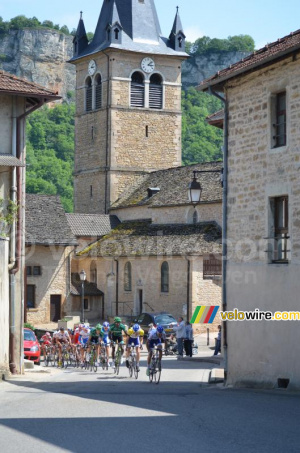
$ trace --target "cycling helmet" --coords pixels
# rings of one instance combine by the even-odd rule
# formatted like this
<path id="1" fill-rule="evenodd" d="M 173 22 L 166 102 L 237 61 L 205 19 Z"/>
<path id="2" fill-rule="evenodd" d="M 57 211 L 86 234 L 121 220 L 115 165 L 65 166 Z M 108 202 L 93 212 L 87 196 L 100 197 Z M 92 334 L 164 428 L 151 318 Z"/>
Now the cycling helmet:
<path id="1" fill-rule="evenodd" d="M 139 324 L 135 324 L 133 327 L 134 332 L 138 332 L 140 329 L 140 328 Z"/>
<path id="2" fill-rule="evenodd" d="M 46 332 L 46 334 L 45 335 L 49 337 L 51 337 L 51 336 L 50 332 Z"/>
<path id="3" fill-rule="evenodd" d="M 101 329 L 101 325 L 99 324 L 97 324 L 95 328 L 95 329 L 100 331 Z"/>
<path id="4" fill-rule="evenodd" d="M 121 323 L 121 318 L 119 317 L 115 317 L 114 320 L 114 322 L 119 323 Z"/>
<path id="5" fill-rule="evenodd" d="M 159 333 L 163 333 L 164 331 L 164 330 L 163 326 L 159 325 L 157 327 L 157 332 Z"/>
<path id="6" fill-rule="evenodd" d="M 110 326 L 110 324 L 108 322 L 104 322 L 103 325 L 103 327 L 106 331 Z"/>

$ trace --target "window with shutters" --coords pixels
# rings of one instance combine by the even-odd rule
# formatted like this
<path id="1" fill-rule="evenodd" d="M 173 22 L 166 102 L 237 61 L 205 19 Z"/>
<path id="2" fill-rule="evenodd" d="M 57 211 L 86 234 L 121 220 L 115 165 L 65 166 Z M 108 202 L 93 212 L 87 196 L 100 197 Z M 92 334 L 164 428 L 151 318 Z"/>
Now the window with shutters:
<path id="1" fill-rule="evenodd" d="M 149 107 L 155 109 L 162 109 L 163 105 L 163 94 L 162 77 L 158 74 L 153 74 L 150 79 L 149 96 Z"/>
<path id="2" fill-rule="evenodd" d="M 286 92 L 282 92 L 272 96 L 271 100 L 272 120 L 272 148 L 277 148 L 281 147 L 286 146 L 287 142 L 287 123 L 286 100 Z"/>
<path id="3" fill-rule="evenodd" d="M 127 291 L 131 291 L 132 289 L 132 271 L 131 264 L 132 263 L 128 262 L 125 264 L 124 271 L 124 290 Z"/>
<path id="4" fill-rule="evenodd" d="M 95 78 L 95 107 L 96 109 L 100 109 L 102 106 L 102 79 L 100 74 L 97 74 Z"/>
<path id="5" fill-rule="evenodd" d="M 26 288 L 26 305 L 27 309 L 34 308 L 35 308 L 35 285 L 27 285 Z"/>
<path id="6" fill-rule="evenodd" d="M 144 107 L 145 93 L 144 77 L 143 76 L 140 72 L 134 72 L 131 78 L 131 106 L 134 107 Z"/>
<path id="7" fill-rule="evenodd" d="M 169 291 L 169 266 L 167 262 L 163 262 L 161 268 L 161 292 L 166 293 L 170 292 Z"/>
<path id="8" fill-rule="evenodd" d="M 291 250 L 290 247 L 289 222 L 288 196 L 283 196 L 279 197 L 275 197 L 270 199 L 270 211 L 271 215 L 270 222 L 270 232 L 269 243 L 270 261 L 277 263 L 287 263 L 290 259 Z"/>
<path id="9" fill-rule="evenodd" d="M 87 112 L 91 111 L 92 109 L 92 81 L 90 77 L 89 76 L 86 80 L 85 89 L 85 95 L 86 93 L 85 100 L 85 108 Z"/>
<path id="10" fill-rule="evenodd" d="M 91 264 L 90 269 L 90 280 L 91 282 L 96 284 L 97 286 L 97 267 L 96 262 L 93 261 Z"/>
<path id="11" fill-rule="evenodd" d="M 211 254 L 203 257 L 203 279 L 220 279 L 222 275 L 222 256 L 217 254 L 216 254 L 217 255 Z"/>

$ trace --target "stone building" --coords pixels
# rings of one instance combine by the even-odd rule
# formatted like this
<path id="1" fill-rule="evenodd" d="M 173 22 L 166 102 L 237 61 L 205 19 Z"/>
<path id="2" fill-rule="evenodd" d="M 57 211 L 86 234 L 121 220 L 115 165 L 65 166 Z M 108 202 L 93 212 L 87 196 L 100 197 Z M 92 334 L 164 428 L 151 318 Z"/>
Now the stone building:
<path id="1" fill-rule="evenodd" d="M 224 182 L 228 176 L 227 195 L 225 202 L 228 230 L 224 238 L 227 244 L 228 254 L 226 262 L 227 279 L 224 309 L 250 311 L 258 310 L 271 313 L 280 312 L 296 312 L 295 317 L 298 321 L 277 321 L 227 322 L 227 334 L 224 339 L 227 352 L 227 383 L 235 385 L 256 385 L 268 387 L 279 387 L 300 388 L 300 368 L 296 346 L 299 342 L 299 321 L 300 205 L 299 158 L 300 128 L 300 32 L 298 31 L 268 45 L 241 61 L 218 73 L 201 84 L 198 89 L 212 92 L 223 92 L 225 100 L 224 128 L 228 137 L 225 143 L 225 166 L 228 170 Z"/>
<path id="2" fill-rule="evenodd" d="M 44 103 L 54 101 L 59 98 L 56 93 L 1 71 L 0 76 L 0 134 L 1 138 L 0 161 L 0 196 L 1 202 L 0 213 L 0 327 L 2 338 L 0 345 L 0 374 L 10 371 L 14 373 L 23 371 L 23 330 L 24 308 L 24 227 L 25 159 L 25 123 L 27 115 L 43 105 Z M 17 208 L 16 219 L 8 221 L 7 215 Z"/>
<path id="3" fill-rule="evenodd" d="M 57 196 L 26 194 L 26 236 L 25 241 L 26 247 L 25 251 L 26 269 L 25 295 L 26 317 L 28 322 L 34 325 L 56 321 L 66 314 L 67 299 L 71 297 L 71 260 L 77 241 L 70 228 L 63 208 Z"/>
<path id="4" fill-rule="evenodd" d="M 166 310 L 177 316 L 182 315 L 190 317 L 194 306 L 199 304 L 220 305 L 221 296 L 220 279 L 221 265 L 220 254 L 222 203 L 222 193 L 220 177 L 221 162 L 181 168 L 181 64 L 188 56 L 185 52 L 185 37 L 178 10 L 168 39 L 162 36 L 153 0 L 105 0 L 103 4 L 93 40 L 89 45 L 82 17 L 74 40 L 74 55 L 70 62 L 76 66 L 76 123 L 74 188 L 75 192 L 75 214 L 68 217 L 69 221 L 84 219 L 84 215 L 103 215 L 108 223 L 114 214 L 121 222 L 89 246 L 78 251 L 72 263 L 72 273 L 78 274 L 84 269 L 90 282 L 96 282 L 103 295 L 103 314 L 105 318 L 117 314 L 124 315 L 137 314 L 141 311 Z M 193 177 L 193 170 L 213 170 L 200 176 L 203 187 L 202 202 L 196 210 L 189 204 L 187 188 Z M 73 231 L 82 245 L 83 238 L 76 226 Z M 91 231 L 95 228 L 90 224 Z"/>

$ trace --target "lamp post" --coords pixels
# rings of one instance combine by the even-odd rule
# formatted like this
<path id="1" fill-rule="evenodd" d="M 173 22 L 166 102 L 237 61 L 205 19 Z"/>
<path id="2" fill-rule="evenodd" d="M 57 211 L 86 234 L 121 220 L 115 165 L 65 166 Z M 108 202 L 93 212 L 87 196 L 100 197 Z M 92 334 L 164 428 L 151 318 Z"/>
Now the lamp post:
<path id="1" fill-rule="evenodd" d="M 80 278 L 82 286 L 81 290 L 82 302 L 82 323 L 84 323 L 85 316 L 84 315 L 84 283 L 86 279 L 86 272 L 83 270 L 82 270 L 79 275 L 80 275 Z"/>
<path id="2" fill-rule="evenodd" d="M 202 191 L 202 187 L 200 183 L 197 179 L 197 174 L 208 173 L 221 173 L 221 175 L 220 179 L 222 183 L 222 180 L 223 170 L 194 170 L 193 173 L 194 174 L 193 179 L 189 184 L 188 189 L 188 196 L 189 200 L 194 207 L 195 208 L 200 203 Z"/>

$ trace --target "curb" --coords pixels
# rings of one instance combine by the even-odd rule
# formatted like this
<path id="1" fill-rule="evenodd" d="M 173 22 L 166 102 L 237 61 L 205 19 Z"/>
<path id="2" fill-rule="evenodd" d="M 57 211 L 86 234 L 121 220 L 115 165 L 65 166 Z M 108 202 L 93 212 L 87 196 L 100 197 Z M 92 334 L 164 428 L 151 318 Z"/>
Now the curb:
<path id="1" fill-rule="evenodd" d="M 220 365 L 223 359 L 222 357 L 215 357 L 217 358 L 211 357 L 191 357 L 193 358 L 188 357 L 184 357 L 182 360 L 183 362 L 187 361 L 196 362 L 202 362 L 211 363 L 215 364 Z"/>

